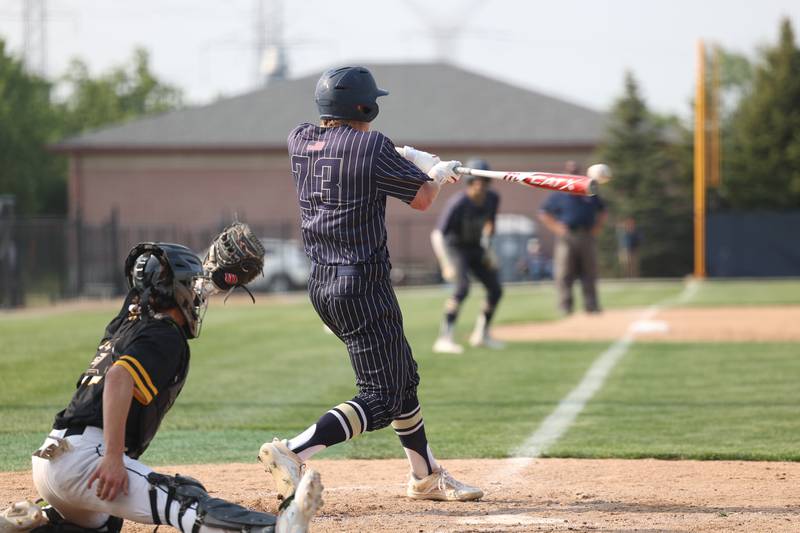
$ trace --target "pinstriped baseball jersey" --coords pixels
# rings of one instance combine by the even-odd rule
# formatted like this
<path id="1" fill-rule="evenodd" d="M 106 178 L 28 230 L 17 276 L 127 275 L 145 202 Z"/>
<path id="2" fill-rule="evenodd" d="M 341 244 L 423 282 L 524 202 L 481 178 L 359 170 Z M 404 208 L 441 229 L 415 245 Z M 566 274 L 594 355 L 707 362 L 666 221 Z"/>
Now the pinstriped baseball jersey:
<path id="1" fill-rule="evenodd" d="M 306 253 L 314 263 L 322 265 L 345 265 L 388 262 L 389 256 L 386 243 L 385 213 L 387 195 L 410 203 L 423 183 L 430 180 L 420 169 L 396 153 L 393 142 L 377 131 L 363 132 L 346 125 L 325 129 L 306 122 L 294 129 L 288 136 L 288 149 L 301 212 L 301 229 Z"/>

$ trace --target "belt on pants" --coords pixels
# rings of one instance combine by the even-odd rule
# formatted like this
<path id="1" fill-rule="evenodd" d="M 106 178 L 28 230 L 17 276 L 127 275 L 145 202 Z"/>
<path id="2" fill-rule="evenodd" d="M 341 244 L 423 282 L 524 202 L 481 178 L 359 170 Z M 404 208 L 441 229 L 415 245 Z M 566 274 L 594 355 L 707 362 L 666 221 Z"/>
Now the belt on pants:
<path id="1" fill-rule="evenodd" d="M 65 452 L 70 450 L 70 446 L 66 438 L 73 436 L 79 436 L 84 434 L 89 428 L 94 438 L 102 438 L 102 429 L 100 428 L 83 425 L 78 425 L 62 429 L 54 429 L 48 434 L 47 439 L 54 441 L 49 444 L 45 445 L 33 452 L 33 456 L 48 460 L 53 459 Z"/>
<path id="2" fill-rule="evenodd" d="M 84 425 L 81 426 L 76 426 L 70 427 L 65 430 L 64 437 L 66 437 L 78 435 L 82 435 L 87 427 Z"/>
<path id="3" fill-rule="evenodd" d="M 82 435 L 85 430 L 86 426 L 76 426 L 60 430 L 54 430 L 48 435 L 48 439 L 55 441 L 34 451 L 32 456 L 47 460 L 53 459 L 70 450 L 70 446 L 66 439 L 68 437 L 78 435 Z"/>
<path id="4" fill-rule="evenodd" d="M 369 263 L 349 265 L 322 265 L 314 263 L 311 270 L 311 277 L 317 280 L 322 281 L 332 280 L 336 278 L 349 277 L 356 277 L 363 278 L 370 281 L 375 281 L 385 279 L 389 277 L 390 267 L 388 263 Z"/>

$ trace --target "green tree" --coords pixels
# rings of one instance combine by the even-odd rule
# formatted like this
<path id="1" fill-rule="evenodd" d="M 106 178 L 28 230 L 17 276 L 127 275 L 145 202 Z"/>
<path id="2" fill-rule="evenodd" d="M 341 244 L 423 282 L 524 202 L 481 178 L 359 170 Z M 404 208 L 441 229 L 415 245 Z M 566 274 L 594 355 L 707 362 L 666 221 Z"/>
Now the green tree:
<path id="1" fill-rule="evenodd" d="M 95 78 L 91 77 L 85 63 L 74 59 L 63 79 L 67 95 L 65 101 L 55 104 L 52 99 L 53 85 L 45 79 L 25 71 L 23 64 L 7 52 L 5 42 L 0 38 L 0 194 L 11 194 L 15 196 L 19 215 L 65 214 L 67 201 L 66 184 L 66 163 L 63 157 L 48 151 L 47 147 L 66 136 L 142 116 L 173 110 L 182 104 L 182 94 L 180 90 L 159 80 L 152 72 L 147 52 L 141 49 L 135 51 L 130 64 L 115 68 Z"/>
<path id="2" fill-rule="evenodd" d="M 50 213 L 64 212 L 66 203 L 65 168 L 64 162 L 47 151 L 46 146 L 59 138 L 61 131 L 59 114 L 50 104 L 51 85 L 46 80 L 26 72 L 21 61 L 8 54 L 5 41 L 0 38 L 0 193 L 15 195 L 18 214 Z"/>
<path id="3" fill-rule="evenodd" d="M 145 49 L 136 49 L 130 64 L 113 68 L 108 72 L 95 78 L 91 76 L 85 63 L 77 59 L 72 61 L 63 80 L 69 95 L 64 105 L 65 115 L 65 130 L 70 133 L 79 132 L 148 115 L 166 112 L 179 108 L 182 104 L 182 93 L 178 88 L 160 81 L 151 70 L 149 55 Z"/>
<path id="4" fill-rule="evenodd" d="M 719 65 L 721 100 L 722 104 L 721 117 L 723 121 L 730 118 L 738 107 L 743 97 L 751 92 L 754 74 L 754 69 L 749 59 L 743 55 L 717 45 L 716 49 Z M 709 84 L 708 90 L 710 95 L 711 88 Z"/>
<path id="5" fill-rule="evenodd" d="M 779 40 L 776 46 L 764 49 L 760 62 L 756 66 L 751 90 L 743 97 L 731 120 L 729 138 L 724 155 L 723 181 L 720 193 L 725 206 L 734 209 L 800 209 L 800 54 L 789 18 L 781 23 Z"/>
<path id="6" fill-rule="evenodd" d="M 690 182 L 688 171 L 684 162 L 686 148 L 682 131 L 676 119 L 659 116 L 649 111 L 636 81 L 631 73 L 626 73 L 624 94 L 613 104 L 606 140 L 600 151 L 600 158 L 611 166 L 614 177 L 603 189 L 603 194 L 609 205 L 610 223 L 602 238 L 603 262 L 607 266 L 616 262 L 615 224 L 629 217 L 633 218 L 642 237 L 639 254 L 642 276 L 681 276 L 691 271 L 692 230 Z"/>

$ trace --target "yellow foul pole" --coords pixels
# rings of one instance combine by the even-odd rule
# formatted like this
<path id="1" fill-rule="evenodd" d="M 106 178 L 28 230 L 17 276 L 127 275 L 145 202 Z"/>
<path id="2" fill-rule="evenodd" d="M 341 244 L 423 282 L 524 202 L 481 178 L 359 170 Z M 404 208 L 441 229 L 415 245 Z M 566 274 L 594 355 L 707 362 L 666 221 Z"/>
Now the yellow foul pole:
<path id="1" fill-rule="evenodd" d="M 706 57 L 704 44 L 700 39 L 697 49 L 697 79 L 695 103 L 694 159 L 694 278 L 702 279 L 706 277 L 705 236 L 706 184 L 706 83 L 705 61 Z"/>

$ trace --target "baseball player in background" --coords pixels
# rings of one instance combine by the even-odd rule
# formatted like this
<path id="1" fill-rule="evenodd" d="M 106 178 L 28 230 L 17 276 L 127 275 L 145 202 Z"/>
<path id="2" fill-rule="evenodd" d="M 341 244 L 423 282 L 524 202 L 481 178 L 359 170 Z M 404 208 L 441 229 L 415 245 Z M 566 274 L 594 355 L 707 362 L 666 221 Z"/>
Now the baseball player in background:
<path id="1" fill-rule="evenodd" d="M 442 270 L 443 277 L 455 284 L 453 295 L 447 300 L 438 338 L 434 344 L 433 352 L 463 354 L 463 347 L 454 341 L 454 328 L 462 304 L 469 292 L 470 283 L 469 274 L 474 275 L 486 288 L 486 300 L 469 340 L 471 345 L 500 349 L 504 344 L 492 338 L 489 331 L 491 321 L 502 295 L 495 256 L 491 248 L 499 202 L 499 195 L 490 189 L 488 178 L 467 176 L 462 179 L 466 188 L 450 198 L 431 237 L 431 241 Z M 467 161 L 467 167 L 483 170 L 490 170 L 488 162 L 478 159 Z"/>
<path id="2" fill-rule="evenodd" d="M 558 305 L 563 314 L 568 315 L 573 312 L 573 282 L 580 278 L 583 296 L 586 313 L 597 313 L 601 311 L 596 288 L 598 274 L 596 240 L 607 217 L 605 204 L 600 196 L 582 196 L 553 191 L 545 201 L 538 214 L 539 219 L 556 237 L 554 256 L 554 272 L 555 282 L 558 293 Z M 578 174 L 580 169 L 575 161 L 567 161 L 565 168 L 566 174 Z"/>
<path id="3" fill-rule="evenodd" d="M 185 533 L 221 533 L 225 531 L 256 533 L 303 533 L 322 499 L 319 475 L 309 469 L 302 478 L 291 502 L 282 508 L 278 516 L 252 511 L 218 498 L 210 497 L 201 483 L 189 477 L 158 474 L 138 460 L 156 434 L 162 420 L 181 391 L 188 375 L 190 354 L 187 340 L 199 335 L 211 282 L 198 257 L 182 244 L 142 243 L 132 249 L 124 266 L 130 289 L 118 314 L 109 323 L 89 367 L 81 375 L 70 404 L 56 415 L 52 430 L 32 458 L 33 479 L 37 492 L 50 505 L 43 508 L 30 502 L 18 502 L 0 515 L 0 533 L 12 533 L 35 529 L 35 533 L 119 533 L 124 519 L 145 524 L 167 524 Z"/>
<path id="4" fill-rule="evenodd" d="M 274 477 L 279 493 L 290 495 L 299 481 L 305 461 L 325 448 L 391 425 L 398 436 L 410 462 L 411 471 L 406 492 L 409 498 L 440 500 L 472 500 L 482 497 L 483 491 L 457 481 L 438 464 L 428 444 L 417 394 L 419 379 L 416 362 L 404 333 L 401 311 L 391 284 L 385 215 L 387 198 L 394 197 L 421 211 L 433 204 L 443 184 L 457 181 L 457 161 L 443 162 L 433 155 L 404 146 L 400 156 L 391 140 L 377 131 L 370 131 L 370 122 L 379 114 L 376 99 L 389 93 L 378 88 L 372 74 L 364 67 L 343 67 L 324 72 L 316 87 L 315 98 L 320 117 L 319 125 L 303 123 L 289 134 L 288 145 L 291 167 L 297 189 L 304 247 L 313 265 L 309 283 L 310 300 L 321 319 L 347 347 L 359 392 L 353 398 L 334 406 L 307 429 L 289 440 L 274 440 L 261 446 L 259 458 Z"/>

